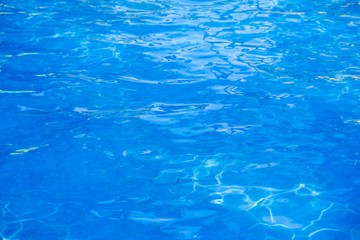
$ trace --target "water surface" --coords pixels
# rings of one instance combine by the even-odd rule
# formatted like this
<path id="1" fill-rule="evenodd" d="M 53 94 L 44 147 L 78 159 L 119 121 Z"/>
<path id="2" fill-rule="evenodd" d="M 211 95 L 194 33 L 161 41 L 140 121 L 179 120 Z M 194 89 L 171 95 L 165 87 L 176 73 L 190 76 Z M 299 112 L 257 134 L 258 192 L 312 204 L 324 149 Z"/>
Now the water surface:
<path id="1" fill-rule="evenodd" d="M 360 59 L 360 3 L 354 0 L 277 0 L 216 0 L 210 1 L 174 0 L 72 0 L 56 1 L 34 0 L 4 0 L 0 5 L 0 238 L 4 239 L 78 239 L 134 240 L 151 239 L 239 239 L 250 240 L 269 239 L 360 240 Z"/>

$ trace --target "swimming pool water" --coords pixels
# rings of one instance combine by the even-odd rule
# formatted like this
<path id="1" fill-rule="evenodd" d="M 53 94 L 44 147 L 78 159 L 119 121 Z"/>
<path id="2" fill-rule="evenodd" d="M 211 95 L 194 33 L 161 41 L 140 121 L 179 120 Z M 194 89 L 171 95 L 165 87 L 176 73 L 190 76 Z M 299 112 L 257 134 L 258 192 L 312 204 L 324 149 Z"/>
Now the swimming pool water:
<path id="1" fill-rule="evenodd" d="M 0 8 L 0 239 L 47 239 L 90 239 L 123 240 L 160 239 L 255 240 L 266 239 L 359 240 L 360 235 L 360 3 L 356 0 L 208 0 L 67 0 L 57 1 L 35 0 L 3 0 Z"/>

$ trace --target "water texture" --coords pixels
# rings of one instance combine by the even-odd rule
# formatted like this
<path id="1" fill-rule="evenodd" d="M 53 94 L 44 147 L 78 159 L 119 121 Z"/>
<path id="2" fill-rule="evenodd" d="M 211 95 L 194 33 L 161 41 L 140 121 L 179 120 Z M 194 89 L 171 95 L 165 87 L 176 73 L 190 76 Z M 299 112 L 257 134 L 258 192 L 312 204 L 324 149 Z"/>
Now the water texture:
<path id="1" fill-rule="evenodd" d="M 121 240 L 165 239 L 248 240 L 305 240 L 360 240 L 360 2 L 353 0 L 142 0 L 66 0 L 60 1 L 38 0 L 3 0 L 0 4 L 0 237 L 4 240 L 92 239 Z"/>

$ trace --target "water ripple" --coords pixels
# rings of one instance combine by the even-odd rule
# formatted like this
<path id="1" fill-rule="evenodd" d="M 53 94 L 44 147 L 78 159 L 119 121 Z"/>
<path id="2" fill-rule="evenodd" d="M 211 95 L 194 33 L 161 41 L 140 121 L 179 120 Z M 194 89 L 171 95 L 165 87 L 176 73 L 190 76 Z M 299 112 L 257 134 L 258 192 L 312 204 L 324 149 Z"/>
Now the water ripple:
<path id="1" fill-rule="evenodd" d="M 243 0 L 168 0 L 117 0 L 4 1 L 0 5 L 0 109 L 1 113 L 0 162 L 0 239 L 305 239 L 360 239 L 359 183 L 360 87 L 359 3 L 354 0 L 325 1 Z"/>

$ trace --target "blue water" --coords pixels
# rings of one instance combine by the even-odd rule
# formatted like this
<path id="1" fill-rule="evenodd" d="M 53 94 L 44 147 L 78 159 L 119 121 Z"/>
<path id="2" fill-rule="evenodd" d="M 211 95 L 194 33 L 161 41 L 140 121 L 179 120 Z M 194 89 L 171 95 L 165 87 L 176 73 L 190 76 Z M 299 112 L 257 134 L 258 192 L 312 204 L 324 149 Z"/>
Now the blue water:
<path id="1" fill-rule="evenodd" d="M 72 240 L 144 240 L 200 239 L 211 240 L 305 240 L 360 240 L 360 3 L 356 0 L 197 0 L 69 0 L 57 1 L 35 0 L 3 0 L 0 7 L 0 240 Z"/>

